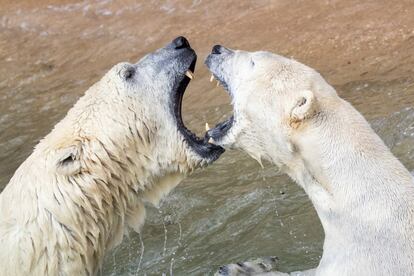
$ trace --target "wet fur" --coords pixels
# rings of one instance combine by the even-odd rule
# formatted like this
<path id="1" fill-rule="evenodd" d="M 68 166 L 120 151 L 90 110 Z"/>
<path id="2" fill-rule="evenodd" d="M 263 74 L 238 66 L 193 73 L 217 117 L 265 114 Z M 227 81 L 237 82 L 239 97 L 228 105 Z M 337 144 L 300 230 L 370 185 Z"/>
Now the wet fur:
<path id="1" fill-rule="evenodd" d="M 155 88 L 145 91 L 139 87 L 133 88 L 134 92 L 143 93 L 136 98 L 128 92 L 119 74 L 127 64 L 119 64 L 109 71 L 103 79 L 89 89 L 64 118 L 36 147 L 34 151 L 18 169 L 0 196 L 0 275 L 94 275 L 98 272 L 105 254 L 120 243 L 129 228 L 139 232 L 145 218 L 144 202 L 156 203 L 182 180 L 187 173 L 200 166 L 203 162 L 188 147 L 179 133 L 166 102 L 157 95 L 156 82 L 151 83 Z"/>

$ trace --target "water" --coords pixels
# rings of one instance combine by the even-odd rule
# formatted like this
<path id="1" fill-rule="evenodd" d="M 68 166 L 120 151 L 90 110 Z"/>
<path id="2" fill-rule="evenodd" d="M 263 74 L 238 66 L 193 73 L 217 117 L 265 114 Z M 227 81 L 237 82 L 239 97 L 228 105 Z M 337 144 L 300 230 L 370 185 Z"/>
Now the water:
<path id="1" fill-rule="evenodd" d="M 61 1 L 57 4 L 50 1 L 29 1 L 22 3 L 2 0 L 0 11 L 0 190 L 6 185 L 17 167 L 30 153 L 33 147 L 66 113 L 79 96 L 114 64 L 124 60 L 134 61 L 144 54 L 161 46 L 179 34 L 187 36 L 200 57 L 196 70 L 196 79 L 191 83 L 184 101 L 186 123 L 200 134 L 206 121 L 211 125 L 227 116 L 231 111 L 226 94 L 208 83 L 208 72 L 202 65 L 202 60 L 215 43 L 248 49 L 267 49 L 295 58 L 316 68 L 337 88 L 340 95 L 348 100 L 369 119 L 374 128 L 409 170 L 414 172 L 414 49 L 412 45 L 414 34 L 413 5 L 409 3 L 334 1 L 315 3 L 296 1 L 240 1 L 233 3 L 226 1 L 107 1 Z M 322 248 L 323 232 L 315 212 L 303 191 L 286 176 L 278 175 L 277 168 L 265 162 L 263 170 L 257 162 L 240 152 L 227 152 L 221 159 L 208 168 L 196 172 L 175 189 L 158 207 L 147 206 L 148 216 L 141 236 L 132 232 L 118 248 L 107 257 L 102 271 L 102 275 L 201 275 L 213 273 L 219 265 L 261 256 L 279 256 L 281 270 L 288 271 L 313 267 L 318 263 Z"/>

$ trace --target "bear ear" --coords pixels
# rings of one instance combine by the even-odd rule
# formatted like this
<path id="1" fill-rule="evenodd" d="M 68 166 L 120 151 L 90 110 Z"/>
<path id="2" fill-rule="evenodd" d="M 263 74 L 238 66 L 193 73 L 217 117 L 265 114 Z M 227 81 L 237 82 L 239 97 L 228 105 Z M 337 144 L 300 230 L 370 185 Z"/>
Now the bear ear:
<path id="1" fill-rule="evenodd" d="M 136 71 L 135 67 L 130 64 L 125 64 L 119 71 L 118 73 L 123 80 L 131 80 L 134 76 Z"/>
<path id="2" fill-rule="evenodd" d="M 71 176 L 80 173 L 81 169 L 80 154 L 81 156 L 81 148 L 80 144 L 78 145 L 72 145 L 62 148 L 58 149 L 56 153 L 57 158 L 56 163 L 56 172 L 59 174 L 66 176 Z"/>
<path id="3" fill-rule="evenodd" d="M 295 98 L 293 106 L 290 113 L 290 126 L 294 128 L 298 128 L 301 123 L 305 120 L 311 118 L 315 114 L 317 110 L 315 97 L 313 92 L 309 90 L 304 90 L 297 94 L 299 95 Z"/>

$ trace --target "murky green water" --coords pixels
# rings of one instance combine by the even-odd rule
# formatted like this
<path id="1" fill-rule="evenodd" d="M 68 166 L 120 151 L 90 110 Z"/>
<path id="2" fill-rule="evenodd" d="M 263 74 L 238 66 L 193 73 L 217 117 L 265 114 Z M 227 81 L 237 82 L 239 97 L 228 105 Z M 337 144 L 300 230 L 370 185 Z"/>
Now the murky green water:
<path id="1" fill-rule="evenodd" d="M 323 232 L 313 207 L 301 189 L 285 176 L 278 175 L 277 169 L 268 163 L 263 170 L 252 158 L 237 152 L 227 152 L 214 165 L 196 172 L 175 189 L 158 207 L 148 206 L 148 215 L 141 237 L 133 233 L 105 259 L 102 275 L 211 275 L 220 265 L 261 256 L 279 256 L 281 269 L 287 271 L 309 268 L 317 265 L 321 254 Z M 41 4 L 16 5 L 0 11 L 0 190 L 4 187 L 17 167 L 30 153 L 37 141 L 45 135 L 84 91 L 115 63 L 122 60 L 134 60 L 143 54 L 162 45 L 184 29 L 175 32 L 177 18 L 173 15 L 183 11 L 183 6 L 167 1 L 159 7 L 155 4 L 127 2 L 87 1 L 58 5 L 45 2 Z M 382 75 L 374 76 L 368 80 L 349 79 L 337 86 L 339 93 L 357 107 L 372 123 L 375 129 L 410 171 L 414 170 L 414 83 L 414 77 L 386 78 Z M 231 112 L 223 93 L 219 94 L 208 82 L 207 70 L 199 63 L 197 70 L 197 78 L 190 86 L 184 103 L 186 120 L 191 128 L 201 131 L 206 121 L 212 124 Z M 193 29 L 188 33 L 202 59 L 214 42 L 209 40 L 207 45 L 203 45 L 209 30 L 197 31 Z M 212 8 L 203 6 L 200 13 L 208 19 L 221 20 L 208 12 Z M 228 32 L 233 40 L 247 45 L 250 39 Z M 200 1 L 193 1 L 188 14 L 197 9 Z M 164 17 L 152 18 L 156 8 L 162 11 Z M 139 16 L 147 18 L 141 22 Z"/>

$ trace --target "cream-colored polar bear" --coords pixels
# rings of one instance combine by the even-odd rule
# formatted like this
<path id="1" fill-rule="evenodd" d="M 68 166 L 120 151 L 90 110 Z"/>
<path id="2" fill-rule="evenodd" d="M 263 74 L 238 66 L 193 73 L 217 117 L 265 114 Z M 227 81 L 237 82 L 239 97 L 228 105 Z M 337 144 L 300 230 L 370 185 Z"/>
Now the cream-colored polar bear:
<path id="1" fill-rule="evenodd" d="M 414 275 L 414 184 L 413 177 L 384 144 L 357 110 L 338 96 L 334 89 L 314 70 L 298 62 L 267 52 L 255 52 L 235 51 L 216 45 L 206 61 L 206 65 L 233 98 L 234 116 L 207 133 L 216 144 L 244 150 L 257 160 L 266 159 L 278 166 L 303 188 L 311 200 L 323 225 L 325 236 L 322 258 L 317 268 L 301 274 L 330 276 L 345 275 L 377 276 L 382 275 Z M 266 265 L 256 265 L 248 262 L 221 267 L 219 275 L 250 275 L 267 272 Z M 266 275 L 288 275 L 275 272 Z"/>
<path id="2" fill-rule="evenodd" d="M 93 275 L 97 273 L 106 252 L 121 242 L 127 227 L 139 231 L 145 217 L 144 202 L 156 202 L 181 181 L 186 174 L 217 159 L 223 151 L 220 147 L 209 144 L 198 138 L 184 126 L 181 116 L 181 104 L 184 91 L 192 76 L 197 56 L 185 38 L 179 37 L 165 47 L 144 57 L 136 64 L 122 63 L 114 66 L 100 81 L 93 85 L 68 113 L 66 117 L 35 147 L 34 151 L 18 169 L 0 196 L 0 276 L 34 275 Z"/>

